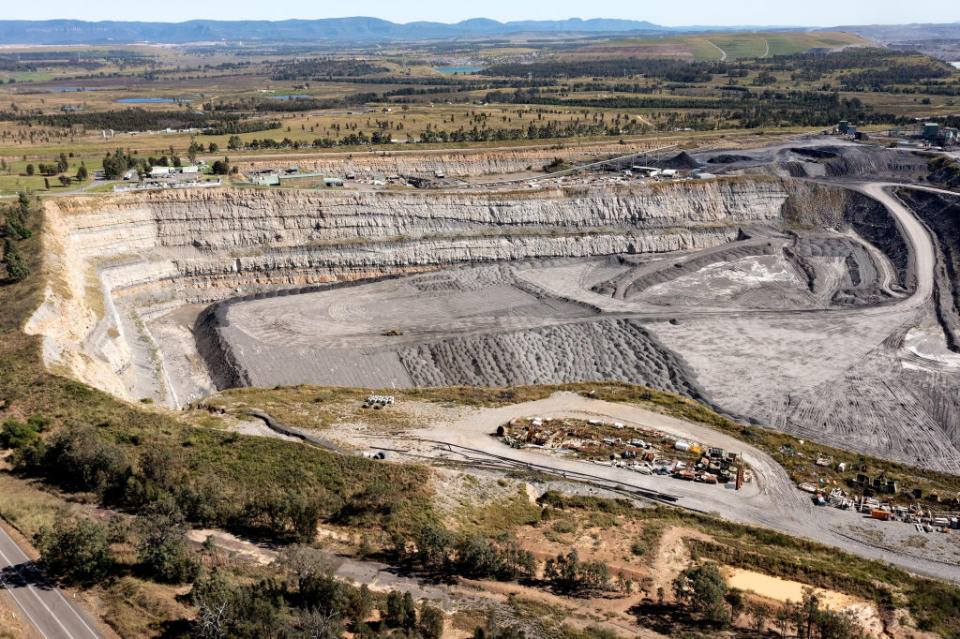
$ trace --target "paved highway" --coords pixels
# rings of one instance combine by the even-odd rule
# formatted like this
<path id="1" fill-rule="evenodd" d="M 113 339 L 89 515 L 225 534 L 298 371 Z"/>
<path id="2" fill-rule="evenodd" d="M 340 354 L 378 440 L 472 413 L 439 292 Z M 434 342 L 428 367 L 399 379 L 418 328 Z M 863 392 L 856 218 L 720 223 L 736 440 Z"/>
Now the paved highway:
<path id="1" fill-rule="evenodd" d="M 23 613 L 44 639 L 99 639 L 103 636 L 96 630 L 94 624 L 65 597 L 61 591 L 44 579 L 32 561 L 20 548 L 6 531 L 0 526 L 0 581 Z"/>

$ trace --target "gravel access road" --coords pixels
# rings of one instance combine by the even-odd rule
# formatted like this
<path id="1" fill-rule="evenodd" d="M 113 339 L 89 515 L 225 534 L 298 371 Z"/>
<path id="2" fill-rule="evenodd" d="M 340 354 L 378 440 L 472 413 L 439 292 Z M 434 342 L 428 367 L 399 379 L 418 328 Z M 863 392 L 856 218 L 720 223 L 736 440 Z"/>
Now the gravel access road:
<path id="1" fill-rule="evenodd" d="M 701 512 L 715 514 L 727 519 L 762 526 L 836 547 L 867 558 L 885 561 L 915 573 L 960 583 L 960 564 L 912 554 L 866 542 L 843 530 L 857 525 L 881 533 L 899 530 L 900 523 L 875 522 L 857 513 L 812 505 L 811 499 L 794 485 L 784 468 L 765 452 L 733 437 L 709 428 L 663 415 L 635 405 L 601 401 L 561 391 L 546 399 L 496 408 L 478 409 L 448 423 L 440 422 L 409 434 L 427 441 L 442 442 L 457 447 L 450 451 L 438 446 L 432 454 L 439 458 L 506 459 L 521 465 L 530 465 L 561 475 L 573 473 L 580 477 L 589 476 L 600 486 L 618 485 L 629 491 L 655 491 L 677 497 L 676 506 Z M 741 492 L 725 486 L 711 486 L 654 475 L 648 476 L 624 468 L 561 457 L 534 448 L 513 449 L 492 436 L 498 426 L 511 420 L 525 417 L 599 419 L 659 430 L 681 437 L 739 453 L 755 472 L 755 483 L 745 485 Z"/>

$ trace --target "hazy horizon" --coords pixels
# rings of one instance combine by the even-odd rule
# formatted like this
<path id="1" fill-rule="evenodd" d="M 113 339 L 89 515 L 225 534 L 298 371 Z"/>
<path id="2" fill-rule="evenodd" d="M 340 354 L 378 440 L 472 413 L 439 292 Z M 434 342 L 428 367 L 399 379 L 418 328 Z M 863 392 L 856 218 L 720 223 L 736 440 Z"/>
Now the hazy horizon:
<path id="1" fill-rule="evenodd" d="M 452 23 L 474 18 L 486 18 L 504 22 L 523 20 L 565 20 L 570 18 L 643 20 L 667 27 L 703 26 L 729 26 L 826 27 L 842 25 L 949 23 L 960 21 L 960 6 L 953 0 L 918 0 L 909 4 L 893 0 L 855 0 L 842 5 L 825 0 L 809 0 L 801 4 L 774 2 L 734 1 L 722 4 L 706 0 L 688 0 L 680 11 L 660 3 L 648 3 L 614 0 L 606 5 L 603 15 L 582 15 L 582 4 L 568 0 L 538 1 L 520 3 L 492 0 L 486 3 L 484 12 L 477 12 L 475 6 L 440 2 L 430 0 L 410 6 L 379 0 L 349 6 L 349 11 L 326 7 L 321 14 L 309 0 L 290 0 L 280 6 L 269 6 L 250 0 L 212 0 L 201 4 L 186 0 L 171 0 L 155 5 L 144 4 L 136 5 L 116 0 L 85 4 L 64 0 L 49 0 L 41 5 L 22 3 L 5 8 L 2 20 L 38 20 L 73 19 L 91 22 L 108 21 L 143 21 L 176 23 L 199 19 L 214 20 L 258 20 L 279 21 L 293 19 L 313 20 L 329 18 L 374 17 L 402 24 L 421 21 Z"/>

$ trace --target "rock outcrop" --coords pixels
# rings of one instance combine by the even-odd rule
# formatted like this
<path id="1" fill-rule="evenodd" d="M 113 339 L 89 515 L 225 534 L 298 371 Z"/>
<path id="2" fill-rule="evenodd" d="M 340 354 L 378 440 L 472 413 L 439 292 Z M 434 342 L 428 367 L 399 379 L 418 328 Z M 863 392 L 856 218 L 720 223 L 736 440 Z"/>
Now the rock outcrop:
<path id="1" fill-rule="evenodd" d="M 638 150 L 635 144 L 631 144 L 628 151 L 621 144 L 610 143 L 577 145 L 566 148 L 515 148 L 507 150 L 478 149 L 422 151 L 411 152 L 398 144 L 396 150 L 374 153 L 354 153 L 330 152 L 301 157 L 298 161 L 298 168 L 341 177 L 351 172 L 358 177 L 384 176 L 394 174 L 432 178 L 435 171 L 441 171 L 449 177 L 458 177 L 513 174 L 532 170 L 538 171 L 559 156 L 568 162 L 584 162 L 601 158 L 619 156 Z M 278 168 L 275 160 L 250 160 L 236 163 L 242 171 Z"/>

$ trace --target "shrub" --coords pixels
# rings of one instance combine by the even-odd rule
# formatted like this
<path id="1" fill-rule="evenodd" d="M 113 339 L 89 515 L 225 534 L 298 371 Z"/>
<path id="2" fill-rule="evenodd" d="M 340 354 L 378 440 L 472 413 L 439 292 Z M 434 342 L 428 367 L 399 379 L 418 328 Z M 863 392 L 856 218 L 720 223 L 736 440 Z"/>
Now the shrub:
<path id="1" fill-rule="evenodd" d="M 710 622 L 720 626 L 728 625 L 731 620 L 731 612 L 726 600 L 729 589 L 716 564 L 711 562 L 706 562 L 688 568 L 681 572 L 673 582 L 673 587 L 676 598 L 685 602 Z"/>
<path id="2" fill-rule="evenodd" d="M 594 592 L 609 589 L 609 572 L 605 563 L 598 561 L 580 562 L 577 551 L 573 550 L 567 555 L 559 555 L 554 559 L 548 560 L 545 567 L 544 576 L 559 593 L 581 596 L 585 596 Z"/>
<path id="3" fill-rule="evenodd" d="M 154 577 L 160 581 L 172 583 L 182 583 L 195 580 L 199 570 L 199 565 L 193 558 L 193 553 L 187 546 L 185 521 L 179 508 L 169 495 L 152 504 L 137 521 L 138 540 L 137 544 L 138 558 L 142 566 Z"/>
<path id="4" fill-rule="evenodd" d="M 107 527 L 100 523 L 86 519 L 61 519 L 51 528 L 45 527 L 35 536 L 36 545 L 41 555 L 40 564 L 52 577 L 75 583 L 91 583 L 103 580 L 113 567 L 114 559 L 109 543 Z"/>
<path id="5" fill-rule="evenodd" d="M 15 419 L 8 419 L 2 423 L 2 432 L 0 432 L 0 442 L 4 447 L 12 449 L 18 449 L 26 445 L 31 443 L 39 438 L 39 430 L 34 424 L 21 422 Z"/>

